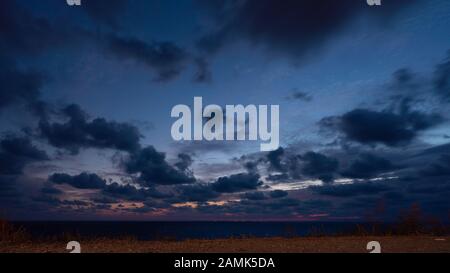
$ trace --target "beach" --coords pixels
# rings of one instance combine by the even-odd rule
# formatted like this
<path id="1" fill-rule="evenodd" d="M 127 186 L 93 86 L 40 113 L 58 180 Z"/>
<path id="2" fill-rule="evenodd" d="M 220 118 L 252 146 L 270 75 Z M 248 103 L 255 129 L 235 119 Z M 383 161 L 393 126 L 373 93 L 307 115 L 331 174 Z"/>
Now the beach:
<path id="1" fill-rule="evenodd" d="M 450 236 L 440 236 L 410 235 L 408 236 L 340 236 L 306 237 L 284 238 L 280 237 L 268 238 L 235 238 L 206 240 L 202 239 L 175 241 L 162 240 L 150 241 L 142 241 L 130 238 L 79 240 L 82 253 L 366 253 L 370 252 L 366 247 L 369 241 L 379 241 L 382 253 L 450 253 Z M 0 253 L 68 253 L 66 246 L 67 242 L 57 241 L 43 241 L 39 242 L 24 242 L 16 243 L 0 242 Z"/>

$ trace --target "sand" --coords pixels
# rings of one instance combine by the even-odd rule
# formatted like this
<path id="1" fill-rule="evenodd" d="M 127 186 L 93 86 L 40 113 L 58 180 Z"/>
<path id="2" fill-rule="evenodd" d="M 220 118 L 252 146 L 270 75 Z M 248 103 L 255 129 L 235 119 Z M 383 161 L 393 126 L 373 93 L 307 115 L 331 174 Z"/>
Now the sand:
<path id="1" fill-rule="evenodd" d="M 439 237 L 429 236 L 385 236 L 381 237 L 361 236 L 346 236 L 344 237 L 310 237 L 288 238 L 255 238 L 203 240 L 168 241 L 141 241 L 130 239 L 101 239 L 84 241 L 80 240 L 82 253 L 331 253 L 365 253 L 369 252 L 366 248 L 368 241 L 380 241 L 382 253 L 414 253 L 419 252 L 450 253 L 450 236 Z M 26 253 L 67 253 L 66 242 L 42 242 L 12 243 L 0 242 L 0 253 L 9 253 L 13 252 Z"/>

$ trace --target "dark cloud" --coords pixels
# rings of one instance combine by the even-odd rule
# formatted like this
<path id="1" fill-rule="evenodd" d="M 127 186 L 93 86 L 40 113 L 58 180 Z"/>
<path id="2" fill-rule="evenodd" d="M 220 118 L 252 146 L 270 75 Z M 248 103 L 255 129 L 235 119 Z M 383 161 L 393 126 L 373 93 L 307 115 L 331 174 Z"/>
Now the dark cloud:
<path id="1" fill-rule="evenodd" d="M 43 106 L 40 98 L 41 89 L 46 82 L 46 78 L 43 74 L 33 70 L 23 70 L 18 68 L 15 63 L 7 58 L 3 58 L 0 53 L 0 81 L 1 85 L 0 92 L 0 110 L 5 107 L 13 105 L 23 105 L 42 117 L 42 110 L 38 109 Z"/>
<path id="2" fill-rule="evenodd" d="M 429 176 L 433 177 L 434 176 L 449 176 L 450 178 L 450 154 L 444 154 L 440 156 L 440 158 L 433 163 L 421 170 L 420 173 L 423 176 L 429 177 Z"/>
<path id="3" fill-rule="evenodd" d="M 46 153 L 33 145 L 30 139 L 22 137 L 9 136 L 0 141 L 0 175 L 18 175 L 22 174 L 24 168 L 27 164 L 38 161 L 44 161 L 49 159 Z"/>
<path id="4" fill-rule="evenodd" d="M 85 201 L 79 200 L 62 200 L 61 203 L 61 205 L 70 206 L 75 206 L 80 207 L 89 206 L 90 204 L 90 203 Z"/>
<path id="5" fill-rule="evenodd" d="M 18 55 L 22 54 L 33 55 L 39 54 L 45 50 L 66 44 L 70 40 L 77 34 L 74 32 L 71 38 L 61 26 L 54 25 L 46 19 L 35 16 L 18 4 L 18 1 L 10 0 L 4 0 L 2 3 L 2 8 L 0 11 L 0 50 L 4 53 Z"/>
<path id="6" fill-rule="evenodd" d="M 308 152 L 299 158 L 304 162 L 302 169 L 302 173 L 310 177 L 317 178 L 325 182 L 329 182 L 333 180 L 334 174 L 337 170 L 339 166 L 339 162 L 335 159 L 319 153 L 313 152 Z"/>
<path id="7" fill-rule="evenodd" d="M 161 192 L 154 188 L 139 188 L 132 184 L 120 184 L 116 182 L 108 183 L 102 178 L 95 174 L 82 173 L 74 176 L 62 173 L 57 173 L 49 176 L 49 181 L 56 184 L 66 184 L 79 189 L 101 189 L 101 195 L 92 199 L 93 202 L 106 204 L 118 202 L 119 199 L 134 201 L 144 201 L 150 198 L 154 198 L 158 199 L 169 198 L 173 196 L 173 194 Z M 56 194 L 52 188 L 50 193 L 46 188 L 51 188 L 48 186 L 41 191 L 49 194 L 51 193 Z"/>
<path id="8" fill-rule="evenodd" d="M 92 203 L 86 201 L 80 200 L 63 200 L 58 198 L 53 195 L 49 194 L 42 194 L 37 196 L 33 196 L 31 199 L 34 203 L 28 204 L 31 206 L 37 211 L 42 210 L 46 211 L 51 210 L 57 210 L 60 212 L 64 211 L 66 212 L 73 211 L 71 212 L 81 211 L 81 209 L 85 209 L 91 207 Z"/>
<path id="9" fill-rule="evenodd" d="M 384 3 L 377 11 L 369 10 L 365 2 L 356 3 L 351 0 L 336 1 L 332 0 L 319 1 L 311 0 L 294 0 L 280 1 L 270 0 L 252 1 L 224 1 L 221 7 L 214 5 L 215 14 L 221 14 L 220 27 L 202 38 L 199 42 L 199 47 L 209 52 L 215 52 L 226 44 L 240 39 L 249 41 L 253 44 L 264 46 L 272 51 L 288 55 L 297 59 L 314 55 L 337 35 L 344 33 L 345 29 L 354 19 L 363 16 L 381 21 L 385 23 L 402 9 L 411 5 L 417 1 L 391 1 Z"/>
<path id="10" fill-rule="evenodd" d="M 445 144 L 434 146 L 430 148 L 425 149 L 418 154 L 420 156 L 435 155 L 450 154 L 450 143 L 447 143 Z"/>
<path id="11" fill-rule="evenodd" d="M 449 207 L 447 202 L 450 189 L 447 183 L 442 181 L 442 178 L 437 178 L 416 179 L 409 181 L 403 181 L 399 180 L 394 183 L 389 185 L 390 189 L 376 193 L 367 194 L 359 196 L 355 195 L 349 195 L 344 197 L 350 197 L 338 208 L 340 214 L 344 213 L 356 215 L 374 215 L 371 217 L 376 217 L 385 221 L 391 221 L 398 218 L 398 215 L 413 204 L 419 204 L 428 217 L 437 217 L 445 220 L 448 216 Z M 382 209 L 380 213 L 380 205 Z"/>
<path id="12" fill-rule="evenodd" d="M 47 103 L 43 102 L 40 97 L 42 88 L 50 78 L 41 71 L 27 67 L 27 61 L 31 58 L 39 56 L 46 51 L 64 47 L 69 47 L 78 43 L 83 39 L 92 39 L 88 33 L 64 24 L 56 24 L 43 17 L 39 17 L 33 14 L 17 1 L 13 0 L 4 0 L 0 12 L 0 109 L 6 106 L 15 105 L 25 105 L 31 113 L 42 118 L 47 114 L 48 108 Z M 21 62 L 25 60 L 25 65 Z"/>
<path id="13" fill-rule="evenodd" d="M 116 36 L 111 36 L 108 41 L 109 50 L 118 57 L 125 59 L 129 59 L 143 64 L 156 71 L 157 75 L 158 75 L 155 80 L 164 82 L 172 79 L 180 74 L 186 61 L 189 58 L 187 52 L 172 42 L 154 42 L 150 43 L 134 38 L 124 38 Z"/>
<path id="14" fill-rule="evenodd" d="M 139 148 L 139 144 L 140 136 L 139 130 L 134 126 L 127 123 L 120 123 L 112 121 L 107 121 L 102 118 L 98 118 L 89 123 L 87 123 L 86 132 L 92 140 L 88 141 L 94 146 L 99 147 L 111 147 L 115 148 L 119 150 L 130 151 L 134 151 Z"/>
<path id="15" fill-rule="evenodd" d="M 272 190 L 269 194 L 271 198 L 282 198 L 287 196 L 288 194 L 288 192 L 287 191 L 279 190 L 274 190 L 273 192 Z"/>
<path id="16" fill-rule="evenodd" d="M 290 179 L 290 177 L 287 173 L 283 173 L 281 174 L 271 174 L 267 176 L 267 179 L 270 181 L 286 181 Z"/>
<path id="17" fill-rule="evenodd" d="M 419 79 L 418 75 L 414 73 L 411 69 L 405 68 L 401 68 L 394 72 L 392 76 L 392 80 L 390 84 L 389 83 L 389 88 L 398 93 L 403 92 L 405 91 L 410 93 L 413 92 L 417 91 L 420 87 L 423 87 L 423 80 Z"/>
<path id="18" fill-rule="evenodd" d="M 390 189 L 386 184 L 375 182 L 356 182 L 351 184 L 333 185 L 320 186 L 310 187 L 313 191 L 321 195 L 333 196 L 338 197 L 349 197 L 359 195 L 374 195 L 386 191 Z"/>
<path id="19" fill-rule="evenodd" d="M 69 21 L 59 22 L 54 22 L 42 17 L 38 17 L 30 12 L 13 0 L 4 0 L 0 13 L 0 51 L 13 59 L 21 57 L 25 54 L 29 56 L 37 56 L 49 50 L 74 47 L 88 43 L 102 49 L 106 54 L 124 59 L 129 59 L 145 65 L 158 75 L 154 78 L 158 81 L 168 81 L 180 74 L 189 58 L 189 54 L 172 42 L 156 42 L 148 43 L 135 37 L 124 38 L 113 35 L 107 35 L 97 29 L 93 30 L 81 28 Z M 92 0 L 84 2 L 81 7 L 89 16 L 95 22 L 115 28 L 119 27 L 118 20 L 128 5 L 128 1 L 122 0 Z"/>
<path id="20" fill-rule="evenodd" d="M 126 123 L 120 123 L 113 121 L 108 121 L 102 118 L 97 118 L 90 122 L 87 120 L 87 116 L 78 105 L 73 104 L 68 106 L 63 109 L 62 114 L 69 120 L 64 123 L 51 123 L 47 120 L 42 120 L 39 125 L 41 136 L 47 139 L 49 143 L 56 147 L 65 149 L 75 154 L 78 153 L 80 148 L 87 148 L 91 147 L 98 148 L 109 148 L 132 152 L 136 150 L 140 147 L 139 141 L 141 136 L 139 130 L 133 125 Z"/>
<path id="21" fill-rule="evenodd" d="M 203 58 L 197 58 L 194 60 L 194 64 L 195 64 L 197 68 L 197 72 L 194 76 L 194 82 L 201 83 L 208 83 L 212 81 L 212 72 L 211 72 L 209 63 Z"/>
<path id="22" fill-rule="evenodd" d="M 430 114 L 404 109 L 399 113 L 385 111 L 379 112 L 366 109 L 355 109 L 339 117 L 331 117 L 323 119 L 320 123 L 323 127 L 337 130 L 343 134 L 349 140 L 358 142 L 364 144 L 374 144 L 381 143 L 390 146 L 398 146 L 408 144 L 416 137 L 418 133 L 433 127 L 443 122 L 443 118 L 438 114 Z"/>
<path id="23" fill-rule="evenodd" d="M 279 149 L 268 153 L 266 157 L 269 164 L 269 170 L 279 172 L 275 174 L 269 172 L 268 180 L 275 181 L 279 181 L 293 179 L 300 179 L 306 177 L 315 179 L 319 179 L 325 182 L 329 182 L 332 181 L 339 166 L 338 160 L 320 153 L 312 152 L 308 152 L 302 155 L 295 155 L 296 151 L 293 149 L 287 149 L 279 148 Z"/>
<path id="24" fill-rule="evenodd" d="M 189 185 L 180 187 L 179 189 L 181 193 L 182 194 L 178 197 L 184 201 L 205 202 L 209 200 L 212 200 L 218 197 L 219 197 L 220 194 L 213 190 L 209 184 L 196 184 L 192 185 Z"/>
<path id="25" fill-rule="evenodd" d="M 174 194 L 170 192 L 165 192 L 161 191 L 154 187 L 152 187 L 144 189 L 146 196 L 150 197 L 154 199 L 166 199 L 173 198 L 174 196 Z"/>
<path id="26" fill-rule="evenodd" d="M 259 191 L 255 191 L 251 192 L 247 192 L 241 195 L 241 197 L 250 200 L 263 200 L 267 199 L 267 197 L 263 192 Z"/>
<path id="27" fill-rule="evenodd" d="M 382 173 L 394 170 L 398 167 L 393 164 L 392 162 L 387 159 L 375 155 L 369 154 L 360 155 L 358 159 L 351 163 L 349 167 L 341 173 L 343 177 L 363 179 L 372 178 L 377 176 Z"/>
<path id="28" fill-rule="evenodd" d="M 92 201 L 99 204 L 110 204 L 117 203 L 118 200 L 115 198 L 105 196 L 101 196 L 99 197 L 93 198 Z"/>
<path id="29" fill-rule="evenodd" d="M 387 92 L 390 96 L 388 101 L 391 109 L 399 108 L 408 109 L 411 105 L 416 104 L 419 106 L 425 102 L 431 103 L 439 108 L 445 103 L 450 103 L 450 87 L 449 83 L 450 75 L 450 51 L 448 51 L 446 58 L 435 66 L 432 76 L 421 75 L 408 68 L 402 68 L 393 73 L 393 77 L 391 81 L 387 86 L 389 92 Z M 436 104 L 436 99 L 440 102 Z"/>
<path id="30" fill-rule="evenodd" d="M 182 171 L 188 171 L 189 167 L 192 165 L 193 161 L 190 155 L 183 153 L 182 153 L 178 155 L 179 162 L 175 163 L 175 167 Z"/>
<path id="31" fill-rule="evenodd" d="M 434 72 L 433 85 L 434 88 L 437 94 L 443 99 L 448 102 L 450 102 L 450 49 L 447 54 L 447 58 L 441 63 L 437 65 Z"/>
<path id="32" fill-rule="evenodd" d="M 107 197 L 111 197 L 128 200 L 133 201 L 143 201 L 150 197 L 148 193 L 145 189 L 139 189 L 132 185 L 128 184 L 120 184 L 116 182 L 114 182 L 104 187 L 103 192 Z"/>
<path id="33" fill-rule="evenodd" d="M 271 151 L 267 154 L 267 159 L 270 165 L 270 167 L 271 169 L 276 171 L 283 172 L 285 171 L 285 167 L 282 163 L 282 159 L 284 155 L 284 149 L 281 147 L 280 146 L 277 150 Z"/>
<path id="34" fill-rule="evenodd" d="M 72 176 L 68 174 L 62 173 L 56 173 L 49 176 L 49 181 L 56 184 L 66 184 L 79 189 L 102 189 L 106 187 L 106 181 L 97 175 L 96 174 L 82 173 L 78 175 Z"/>
<path id="35" fill-rule="evenodd" d="M 258 178 L 260 178 L 258 174 L 240 173 L 241 174 L 236 174 L 225 177 L 221 177 L 217 179 L 217 181 L 212 184 L 212 188 L 217 192 L 226 193 L 238 192 L 248 190 L 253 190 L 257 188 L 264 183 Z"/>
<path id="36" fill-rule="evenodd" d="M 312 96 L 307 93 L 301 91 L 295 90 L 294 91 L 291 95 L 290 94 L 287 98 L 287 99 L 292 100 L 297 100 L 301 101 L 310 102 L 312 100 Z"/>
<path id="37" fill-rule="evenodd" d="M 243 163 L 244 168 L 248 171 L 246 172 L 253 173 L 257 173 L 258 169 L 258 164 L 259 162 L 252 161 L 248 161 Z"/>
<path id="38" fill-rule="evenodd" d="M 123 163 L 126 171 L 131 174 L 140 173 L 139 179 L 144 185 L 149 186 L 156 184 L 164 185 L 185 184 L 196 182 L 196 179 L 188 172 L 182 171 L 168 164 L 165 158 L 165 154 L 157 151 L 154 147 L 150 146 L 132 153 L 128 159 Z"/>

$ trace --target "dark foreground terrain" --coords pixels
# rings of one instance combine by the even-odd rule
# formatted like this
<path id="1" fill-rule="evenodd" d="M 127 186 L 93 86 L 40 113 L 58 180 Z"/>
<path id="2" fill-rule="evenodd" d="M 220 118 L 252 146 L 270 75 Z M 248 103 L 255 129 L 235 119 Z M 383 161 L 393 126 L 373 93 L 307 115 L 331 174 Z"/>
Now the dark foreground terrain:
<path id="1" fill-rule="evenodd" d="M 378 241 L 381 245 L 381 251 L 387 253 L 398 252 L 402 253 L 429 252 L 450 252 L 450 236 L 437 237 L 431 236 L 419 235 L 415 236 L 383 236 L 379 237 L 365 236 L 346 236 L 282 238 L 258 238 L 199 240 L 169 241 L 141 241 L 133 239 L 96 239 L 85 241 L 80 240 L 81 251 L 85 253 L 198 253 L 206 252 L 211 253 L 250 253 L 254 252 L 265 253 L 329 253 L 346 253 L 369 252 L 366 248 L 368 241 Z M 0 242 L 0 252 L 41 253 L 60 253 L 69 252 L 66 248 L 66 242 L 43 242 L 28 242 L 14 243 Z"/>

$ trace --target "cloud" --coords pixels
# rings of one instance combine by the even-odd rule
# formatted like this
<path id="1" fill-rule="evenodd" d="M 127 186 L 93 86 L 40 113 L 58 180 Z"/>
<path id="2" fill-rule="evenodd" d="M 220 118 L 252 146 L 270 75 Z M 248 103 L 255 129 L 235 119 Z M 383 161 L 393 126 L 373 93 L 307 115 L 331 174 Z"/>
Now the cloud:
<path id="1" fill-rule="evenodd" d="M 420 175 L 428 177 L 439 176 L 450 176 L 450 154 L 442 154 L 439 159 L 435 162 L 429 165 L 420 171 Z"/>
<path id="2" fill-rule="evenodd" d="M 392 76 L 392 80 L 390 84 L 389 83 L 389 88 L 391 89 L 398 94 L 402 92 L 406 92 L 410 93 L 406 95 L 411 95 L 411 93 L 417 92 L 420 87 L 423 87 L 424 83 L 421 79 L 419 79 L 417 74 L 413 73 L 410 69 L 406 68 L 401 68 L 394 72 Z"/>
<path id="3" fill-rule="evenodd" d="M 123 59 L 129 59 L 143 64 L 157 74 L 155 81 L 169 81 L 178 76 L 185 67 L 186 61 L 191 61 L 187 52 L 172 42 L 162 42 L 156 41 L 149 43 L 134 37 L 121 37 L 101 32 L 97 27 L 93 30 L 79 27 L 79 22 L 71 22 L 66 20 L 62 23 L 53 22 L 43 17 L 39 17 L 29 11 L 13 0 L 4 0 L 2 4 L 2 9 L 0 13 L 0 51 L 12 59 L 28 56 L 38 56 L 50 50 L 75 47 L 88 43 L 102 50 L 110 56 L 114 56 Z M 127 7 L 128 2 L 123 0 L 94 0 L 83 3 L 82 8 L 93 21 L 114 28 L 118 27 L 118 19 Z"/>
<path id="4" fill-rule="evenodd" d="M 125 59 L 129 59 L 141 63 L 154 70 L 158 75 L 154 80 L 163 82 L 168 81 L 179 75 L 183 69 L 183 67 L 188 58 L 187 52 L 172 42 L 156 42 L 148 43 L 136 38 L 124 38 L 116 36 L 112 36 L 107 40 L 109 49 L 115 56 Z"/>
<path id="5" fill-rule="evenodd" d="M 153 187 L 147 188 L 138 188 L 134 185 L 130 184 L 120 184 L 116 182 L 112 182 L 114 183 L 109 184 L 104 188 L 102 192 L 105 196 L 101 197 L 105 200 L 104 201 L 111 200 L 111 196 L 115 199 L 121 199 L 133 201 L 147 201 L 152 198 L 157 199 L 165 199 L 173 197 L 173 194 L 169 193 L 162 192 Z"/>
<path id="6" fill-rule="evenodd" d="M 78 175 L 72 176 L 68 174 L 62 173 L 57 173 L 50 175 L 48 180 L 53 183 L 58 184 L 66 184 L 79 189 L 102 189 L 106 187 L 106 181 L 97 175 L 96 174 L 82 173 Z"/>
<path id="7" fill-rule="evenodd" d="M 270 181 L 286 181 L 290 179 L 290 177 L 287 173 L 283 173 L 281 174 L 271 174 L 267 176 L 267 179 Z"/>
<path id="8" fill-rule="evenodd" d="M 188 172 L 182 171 L 168 164 L 165 158 L 165 154 L 157 151 L 154 147 L 150 146 L 132 153 L 129 158 L 124 161 L 123 164 L 127 173 L 132 174 L 140 173 L 139 179 L 144 185 L 149 186 L 156 184 L 163 185 L 186 184 L 195 182 L 197 180 Z"/>
<path id="9" fill-rule="evenodd" d="M 202 37 L 198 43 L 200 48 L 208 52 L 215 52 L 224 46 L 237 40 L 243 40 L 248 41 L 254 45 L 261 45 L 273 52 L 284 54 L 297 59 L 313 56 L 336 36 L 345 32 L 346 27 L 356 19 L 363 16 L 381 22 L 386 23 L 403 9 L 418 1 L 391 1 L 384 3 L 377 12 L 369 12 L 366 2 L 356 3 L 350 0 L 339 1 L 329 0 L 322 1 L 308 0 L 290 0 L 284 1 L 263 0 L 259 1 L 225 1 L 221 7 L 215 5 L 214 9 L 221 17 L 215 30 Z"/>
<path id="10" fill-rule="evenodd" d="M 325 182 L 329 182 L 333 180 L 334 173 L 336 172 L 339 166 L 339 162 L 335 159 L 316 152 L 308 152 L 299 158 L 305 163 L 301 169 L 303 174 L 313 178 L 317 178 Z"/>
<path id="11" fill-rule="evenodd" d="M 66 149 L 74 154 L 78 153 L 80 148 L 109 148 L 132 152 L 136 150 L 140 147 L 139 141 L 141 136 L 139 130 L 133 125 L 126 123 L 120 123 L 113 121 L 108 121 L 102 118 L 97 118 L 90 122 L 87 119 L 86 115 L 78 105 L 73 104 L 64 108 L 62 114 L 69 120 L 64 123 L 51 123 L 47 120 L 41 120 L 39 127 L 41 134 L 50 144 L 56 147 Z"/>
<path id="12" fill-rule="evenodd" d="M 301 91 L 295 90 L 294 91 L 294 92 L 286 98 L 289 100 L 297 100 L 301 101 L 310 102 L 312 100 L 312 96 L 307 93 Z"/>
<path id="13" fill-rule="evenodd" d="M 194 82 L 201 83 L 208 83 L 212 81 L 212 72 L 211 72 L 209 63 L 203 58 L 197 58 L 194 60 L 194 64 L 195 64 L 197 68 L 197 72 L 194 76 Z"/>
<path id="14" fill-rule="evenodd" d="M 282 163 L 282 159 L 284 155 L 285 150 L 281 147 L 280 146 L 277 150 L 271 151 L 267 154 L 267 159 L 270 165 L 270 168 L 276 171 L 283 172 L 285 171 L 285 167 Z"/>
<path id="15" fill-rule="evenodd" d="M 241 197 L 250 200 L 256 200 L 254 201 L 261 200 L 266 200 L 267 198 L 267 197 L 263 192 L 259 191 L 254 191 L 252 192 L 247 192 L 241 195 Z"/>
<path id="16" fill-rule="evenodd" d="M 214 190 L 218 192 L 225 193 L 230 193 L 256 189 L 264 183 L 258 178 L 260 178 L 258 174 L 240 173 L 241 174 L 236 174 L 225 177 L 221 177 L 215 182 L 211 185 Z"/>
<path id="17" fill-rule="evenodd" d="M 355 109 L 341 116 L 324 118 L 320 123 L 323 127 L 336 130 L 342 133 L 349 140 L 369 145 L 381 143 L 390 146 L 400 146 L 408 144 L 417 137 L 418 133 L 431 128 L 445 121 L 440 114 L 430 114 L 404 109 L 399 113 L 384 111 L 380 112 L 366 109 Z"/>
<path id="18" fill-rule="evenodd" d="M 253 173 L 257 173 L 258 171 L 258 164 L 259 162 L 252 161 L 248 161 L 243 163 L 243 167 L 248 171 L 246 172 Z"/>
<path id="19" fill-rule="evenodd" d="M 180 186 L 179 190 L 181 193 L 179 197 L 181 200 L 186 201 L 203 202 L 214 199 L 220 196 L 217 192 L 213 190 L 211 186 L 208 184 L 196 184 L 192 185 Z"/>
<path id="20" fill-rule="evenodd" d="M 176 164 L 175 162 L 175 167 L 182 171 L 188 171 L 189 167 L 192 165 L 193 161 L 190 155 L 183 153 L 178 154 L 178 156 L 179 161 Z"/>
<path id="21" fill-rule="evenodd" d="M 23 105 L 37 114 L 42 115 L 41 111 L 38 111 L 42 103 L 40 100 L 40 96 L 41 90 L 46 81 L 46 77 L 43 74 L 33 70 L 24 70 L 17 67 L 16 63 L 10 60 L 6 57 L 2 57 L 0 53 L 0 80 L 1 84 L 0 93 L 0 110 L 11 105 Z"/>
<path id="22" fill-rule="evenodd" d="M 371 182 L 357 182 L 350 184 L 336 185 L 316 186 L 309 188 L 320 195 L 324 195 L 338 197 L 349 197 L 359 195 L 372 195 L 387 191 L 390 189 L 387 185 L 381 183 Z"/>
<path id="23" fill-rule="evenodd" d="M 66 33 L 63 27 L 53 24 L 46 19 L 41 17 L 36 17 L 27 10 L 20 6 L 17 1 L 11 0 L 3 0 L 0 12 L 0 48 L 3 53 L 18 55 L 22 54 L 31 55 L 39 54 L 45 50 L 66 44 L 76 36 L 75 33 L 71 36 Z"/>
<path id="24" fill-rule="evenodd" d="M 436 66 L 434 73 L 433 81 L 433 85 L 434 89 L 439 96 L 447 102 L 450 102 L 450 49 L 447 54 L 447 58 L 441 63 Z"/>
<path id="25" fill-rule="evenodd" d="M 370 154 L 361 154 L 358 159 L 351 163 L 351 165 L 345 170 L 341 172 L 342 176 L 350 178 L 366 179 L 375 177 L 382 173 L 394 170 L 398 168 L 392 162 L 385 158 Z"/>
<path id="26" fill-rule="evenodd" d="M 269 194 L 271 198 L 282 198 L 287 196 L 288 194 L 288 192 L 287 191 L 279 190 L 273 190 L 275 191 L 271 191 Z"/>
<path id="27" fill-rule="evenodd" d="M 79 189 L 100 189 L 102 195 L 93 199 L 94 202 L 101 203 L 114 203 L 118 201 L 117 199 L 121 199 L 133 201 L 144 201 L 150 198 L 160 199 L 171 198 L 174 194 L 161 192 L 154 187 L 146 188 L 139 188 L 132 184 L 121 184 L 114 182 L 108 184 L 106 181 L 96 174 L 85 173 L 85 172 L 78 175 L 71 175 L 63 173 L 56 173 L 49 176 L 49 182 L 56 184 L 66 184 Z M 41 191 L 41 192 L 57 194 L 51 186 L 46 186 Z"/>
<path id="28" fill-rule="evenodd" d="M 117 203 L 118 200 L 115 198 L 105 196 L 101 196 L 99 197 L 93 198 L 92 201 L 99 204 L 110 204 Z"/>
<path id="29" fill-rule="evenodd" d="M 124 185 L 114 182 L 110 184 L 106 186 L 105 186 L 102 192 L 109 198 L 111 197 L 128 200 L 135 201 L 141 201 L 145 200 L 150 196 L 147 191 L 143 189 L 139 189 L 132 185 L 126 184 Z"/>
<path id="30" fill-rule="evenodd" d="M 408 68 L 402 68 L 393 73 L 393 80 L 387 85 L 390 96 L 392 97 L 389 98 L 392 103 L 391 107 L 401 107 L 405 105 L 409 106 L 410 104 L 415 103 L 419 105 L 422 103 L 427 102 L 432 104 L 438 108 L 443 106 L 439 104 L 450 103 L 450 49 L 445 58 L 439 63 L 435 65 L 434 70 L 431 76 L 415 73 Z"/>
<path id="31" fill-rule="evenodd" d="M 49 158 L 47 154 L 33 145 L 30 139 L 25 137 L 8 136 L 0 141 L 0 175 L 18 175 L 22 174 L 24 167 L 28 164 L 33 162 L 49 160 Z"/>
<path id="32" fill-rule="evenodd" d="M 268 170 L 278 172 L 276 173 L 269 173 L 267 179 L 271 181 L 278 181 L 294 179 L 303 179 L 306 177 L 315 179 L 319 179 L 325 182 L 329 182 L 332 181 L 339 166 L 338 160 L 323 154 L 311 151 L 301 155 L 296 154 L 296 150 L 292 148 L 287 148 L 285 149 L 280 147 L 279 149 L 268 153 L 266 157 L 269 164 Z"/>

